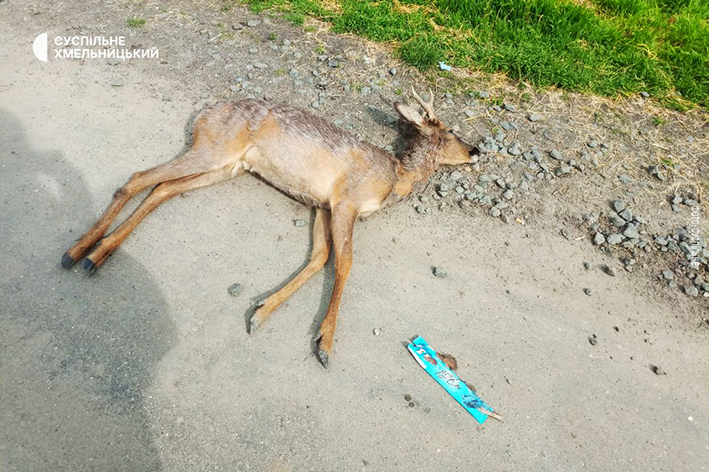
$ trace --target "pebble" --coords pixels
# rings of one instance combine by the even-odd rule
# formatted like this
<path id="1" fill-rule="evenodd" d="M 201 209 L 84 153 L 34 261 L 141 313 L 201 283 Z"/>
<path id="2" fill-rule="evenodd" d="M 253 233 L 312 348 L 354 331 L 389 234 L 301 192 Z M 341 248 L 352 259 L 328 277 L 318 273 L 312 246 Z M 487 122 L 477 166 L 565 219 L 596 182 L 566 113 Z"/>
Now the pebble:
<path id="1" fill-rule="evenodd" d="M 592 294 L 592 289 L 588 288 L 584 288 L 583 290 L 586 295 L 591 296 Z"/>
<path id="2" fill-rule="evenodd" d="M 381 332 L 379 328 L 375 328 L 373 329 L 373 333 L 375 336 L 379 336 L 381 333 Z"/>
<path id="3" fill-rule="evenodd" d="M 235 283 L 228 287 L 227 291 L 230 296 L 235 297 L 236 297 L 241 294 L 243 290 L 243 286 L 239 283 Z"/>
<path id="4" fill-rule="evenodd" d="M 612 201 L 612 206 L 616 212 L 620 212 L 624 210 L 626 207 L 624 201 L 620 199 L 617 199 Z"/>
<path id="5" fill-rule="evenodd" d="M 653 365 L 650 365 L 651 371 L 657 375 L 666 375 L 666 373 L 661 367 Z"/>
<path id="6" fill-rule="evenodd" d="M 531 114 L 527 117 L 530 122 L 537 122 L 541 120 L 543 118 L 539 115 L 533 114 Z"/>
<path id="7" fill-rule="evenodd" d="M 631 211 L 627 208 L 625 209 L 619 213 L 619 216 L 625 220 L 625 221 L 632 222 L 633 220 L 633 215 Z"/>
<path id="8" fill-rule="evenodd" d="M 267 67 L 267 64 L 260 62 L 258 62 L 253 64 L 253 67 L 259 69 L 263 69 Z"/>
<path id="9" fill-rule="evenodd" d="M 502 193 L 503 198 L 510 200 L 514 198 L 514 193 L 512 190 L 508 189 Z"/>
<path id="10" fill-rule="evenodd" d="M 593 268 L 593 264 L 589 262 L 584 262 L 583 265 L 585 270 L 591 270 Z"/>
<path id="11" fill-rule="evenodd" d="M 597 232 L 594 237 L 594 239 L 593 241 L 595 245 L 600 245 L 606 242 L 604 235 L 599 232 Z"/>
<path id="12" fill-rule="evenodd" d="M 624 219 L 620 217 L 617 213 L 613 212 L 609 212 L 608 217 L 611 222 L 614 226 L 618 228 L 623 227 L 626 223 Z"/>
<path id="13" fill-rule="evenodd" d="M 508 153 L 513 156 L 518 156 L 522 154 L 522 153 L 517 144 L 514 144 L 514 145 L 508 148 Z"/>
<path id="14" fill-rule="evenodd" d="M 562 160 L 563 158 L 562 154 L 556 149 L 551 149 L 553 150 L 549 151 L 549 155 L 553 158 L 557 160 Z"/>
<path id="15" fill-rule="evenodd" d="M 632 178 L 626 174 L 620 174 L 618 177 L 622 184 L 627 184 L 631 182 L 632 182 Z"/>
<path id="16" fill-rule="evenodd" d="M 598 144 L 597 141 L 593 140 L 592 140 L 587 143 L 587 144 L 589 148 L 596 148 Z"/>
<path id="17" fill-rule="evenodd" d="M 684 291 L 687 295 L 695 297 L 699 295 L 698 290 L 695 286 L 691 285 L 685 285 L 684 287 Z"/>
<path id="18" fill-rule="evenodd" d="M 478 91 L 478 96 L 483 99 L 488 99 L 490 96 L 489 92 L 485 91 L 480 91 L 479 93 Z"/>
<path id="19" fill-rule="evenodd" d="M 493 207 L 489 209 L 488 214 L 493 217 L 498 217 L 502 214 L 501 213 L 500 209 L 496 207 Z"/>
<path id="20" fill-rule="evenodd" d="M 369 87 L 363 87 L 360 89 L 360 93 L 363 95 L 366 95 L 370 93 L 372 89 Z"/>
<path id="21" fill-rule="evenodd" d="M 641 94 L 640 95 L 644 98 L 649 98 L 650 96 L 649 92 L 643 91 L 639 93 Z"/>
<path id="22" fill-rule="evenodd" d="M 611 267 L 606 265 L 602 265 L 604 266 L 601 266 L 601 270 L 605 273 L 610 276 L 614 276 L 616 275 L 615 270 Z"/>
<path id="23" fill-rule="evenodd" d="M 308 225 L 308 221 L 301 219 L 298 219 L 294 220 L 294 226 L 297 227 L 304 227 Z"/>
<path id="24" fill-rule="evenodd" d="M 505 110 L 511 112 L 515 112 L 516 109 L 514 105 L 506 103 L 503 106 Z"/>
<path id="25" fill-rule="evenodd" d="M 397 73 L 397 69 L 395 68 L 390 68 L 388 72 L 389 72 L 390 75 L 395 76 Z"/>
<path id="26" fill-rule="evenodd" d="M 662 181 L 666 180 L 665 179 L 664 173 L 660 170 L 658 166 L 654 165 L 648 167 L 648 171 L 650 174 L 655 176 L 658 180 Z"/>
<path id="27" fill-rule="evenodd" d="M 598 341 L 597 342 L 597 337 L 594 333 L 593 335 L 588 337 L 588 341 L 591 345 L 596 346 Z"/>
<path id="28" fill-rule="evenodd" d="M 620 234 L 616 233 L 612 233 L 607 236 L 607 242 L 611 245 L 619 245 L 623 240 L 623 236 Z"/>
<path id="29" fill-rule="evenodd" d="M 123 86 L 124 83 L 122 79 L 118 77 L 115 77 L 110 80 L 109 84 L 114 87 L 118 87 Z"/>
<path id="30" fill-rule="evenodd" d="M 434 266 L 432 271 L 434 276 L 438 278 L 443 278 L 447 277 L 447 273 L 441 268 L 436 266 Z"/>
<path id="31" fill-rule="evenodd" d="M 261 20 L 253 19 L 255 20 L 248 20 L 246 24 L 250 27 L 255 27 L 261 24 Z"/>
<path id="32" fill-rule="evenodd" d="M 636 228 L 633 226 L 629 224 L 623 233 L 624 236 L 630 239 L 638 239 L 640 236 Z"/>
<path id="33" fill-rule="evenodd" d="M 571 166 L 567 165 L 562 165 L 561 167 L 557 168 L 555 172 L 557 176 L 563 175 L 567 174 L 571 172 Z"/>

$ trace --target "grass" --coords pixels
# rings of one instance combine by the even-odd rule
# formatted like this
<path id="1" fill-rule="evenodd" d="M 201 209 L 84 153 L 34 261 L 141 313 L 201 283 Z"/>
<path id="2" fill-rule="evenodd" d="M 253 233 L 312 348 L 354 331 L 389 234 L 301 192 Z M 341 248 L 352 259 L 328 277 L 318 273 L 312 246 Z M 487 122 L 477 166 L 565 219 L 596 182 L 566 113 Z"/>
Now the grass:
<path id="1" fill-rule="evenodd" d="M 334 32 L 358 34 L 372 40 L 393 43 L 401 60 L 424 70 L 433 69 L 441 60 L 457 68 L 474 68 L 487 72 L 504 72 L 512 79 L 527 82 L 538 87 L 556 86 L 571 91 L 589 92 L 605 96 L 629 95 L 645 91 L 665 105 L 674 108 L 685 109 L 694 105 L 709 106 L 709 1 L 703 0 L 496 0 L 250 0 L 251 11 L 258 12 L 268 8 L 286 12 L 291 18 L 311 16 L 331 23 Z"/>
<path id="2" fill-rule="evenodd" d="M 133 18 L 129 18 L 126 22 L 127 26 L 133 28 L 141 27 L 145 25 L 146 23 L 146 18 L 134 17 Z"/>

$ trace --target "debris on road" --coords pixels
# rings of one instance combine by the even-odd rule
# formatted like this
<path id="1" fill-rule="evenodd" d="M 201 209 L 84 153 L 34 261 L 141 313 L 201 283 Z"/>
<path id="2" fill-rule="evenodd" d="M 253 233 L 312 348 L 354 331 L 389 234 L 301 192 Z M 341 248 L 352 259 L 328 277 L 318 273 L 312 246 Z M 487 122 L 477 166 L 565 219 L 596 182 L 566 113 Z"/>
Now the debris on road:
<path id="1" fill-rule="evenodd" d="M 420 366 L 427 372 L 460 404 L 482 425 L 489 416 L 502 421 L 502 417 L 474 393 L 470 389 L 447 364 L 428 344 L 422 337 L 418 336 L 406 346 Z M 443 355 L 450 362 L 455 360 L 451 355 Z"/>

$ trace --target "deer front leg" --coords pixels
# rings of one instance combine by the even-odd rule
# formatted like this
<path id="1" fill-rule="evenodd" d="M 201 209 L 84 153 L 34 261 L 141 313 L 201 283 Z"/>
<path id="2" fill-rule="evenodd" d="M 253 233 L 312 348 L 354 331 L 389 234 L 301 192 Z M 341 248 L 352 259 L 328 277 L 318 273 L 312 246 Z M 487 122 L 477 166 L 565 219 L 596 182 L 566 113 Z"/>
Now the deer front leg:
<path id="1" fill-rule="evenodd" d="M 352 205 L 340 203 L 332 209 L 331 222 L 332 239 L 335 255 L 335 281 L 331 298 L 325 318 L 320 326 L 318 338 L 318 356 L 324 367 L 328 368 L 329 360 L 332 349 L 340 302 L 345 283 L 348 277 L 352 263 L 352 238 L 354 226 L 357 216 L 357 211 Z"/>
<path id="2" fill-rule="evenodd" d="M 310 260 L 306 266 L 299 274 L 283 287 L 275 293 L 268 297 L 255 311 L 250 320 L 249 327 L 249 334 L 253 334 L 260 324 L 264 322 L 278 307 L 324 266 L 329 257 L 331 241 L 330 226 L 330 212 L 325 209 L 317 209 L 315 216 L 312 233 L 313 242 Z"/>

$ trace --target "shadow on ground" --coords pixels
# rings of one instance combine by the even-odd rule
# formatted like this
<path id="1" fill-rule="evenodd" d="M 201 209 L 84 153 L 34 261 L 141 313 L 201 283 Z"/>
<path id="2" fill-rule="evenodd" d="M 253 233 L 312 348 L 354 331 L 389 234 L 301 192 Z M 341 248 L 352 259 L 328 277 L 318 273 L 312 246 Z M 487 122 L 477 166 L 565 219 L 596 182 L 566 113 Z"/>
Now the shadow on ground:
<path id="1" fill-rule="evenodd" d="M 160 470 L 160 462 L 151 438 L 160 431 L 152 431 L 144 407 L 144 391 L 149 386 L 155 366 L 166 353 L 175 334 L 175 327 L 167 315 L 166 301 L 144 267 L 124 254 L 121 261 L 126 270 L 111 278 L 96 276 L 88 278 L 77 271 L 63 271 L 59 264 L 61 255 L 91 223 L 95 215 L 87 186 L 79 171 L 63 158 L 61 151 L 38 151 L 37 147 L 52 147 L 47 143 L 29 143 L 20 122 L 7 112 L 0 111 L 0 201 L 3 223 L 0 227 L 0 345 L 3 351 L 0 362 L 0 375 L 3 385 L 0 394 L 1 413 L 0 456 L 3 470 Z"/>

